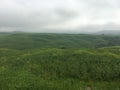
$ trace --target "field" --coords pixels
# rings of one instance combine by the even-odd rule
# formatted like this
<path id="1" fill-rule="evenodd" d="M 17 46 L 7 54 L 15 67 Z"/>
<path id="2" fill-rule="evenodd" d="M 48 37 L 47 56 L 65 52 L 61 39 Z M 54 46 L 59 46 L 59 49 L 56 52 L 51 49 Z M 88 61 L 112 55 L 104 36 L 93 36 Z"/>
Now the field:
<path id="1" fill-rule="evenodd" d="M 4 34 L 0 35 L 0 48 L 3 48 L 18 49 L 22 50 L 26 49 L 43 48 L 95 48 L 102 47 L 115 46 L 119 46 L 120 44 L 120 36 L 112 36 L 98 35 L 94 35 L 78 34 L 47 34 L 33 33 L 35 34 L 31 33 L 20 33 L 22 34 L 18 33 L 20 34 Z"/>
<path id="2" fill-rule="evenodd" d="M 27 34 L 8 34 L 0 35 L 0 90 L 85 90 L 86 87 L 90 87 L 93 90 L 120 90 L 120 36 L 115 36 L 95 35 L 73 34 L 29 34 L 25 33 Z"/>

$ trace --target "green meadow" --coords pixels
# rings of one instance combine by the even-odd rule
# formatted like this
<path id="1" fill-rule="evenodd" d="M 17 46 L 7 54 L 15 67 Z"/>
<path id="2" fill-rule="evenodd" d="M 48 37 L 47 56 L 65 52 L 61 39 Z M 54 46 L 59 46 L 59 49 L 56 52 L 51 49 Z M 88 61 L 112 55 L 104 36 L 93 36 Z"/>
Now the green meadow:
<path id="1" fill-rule="evenodd" d="M 24 33 L 18 34 L 4 34 L 0 35 L 0 90 L 89 90 L 87 87 L 91 88 L 91 90 L 120 90 L 120 36 L 115 36 L 97 35 L 75 34 L 46 34 Z"/>

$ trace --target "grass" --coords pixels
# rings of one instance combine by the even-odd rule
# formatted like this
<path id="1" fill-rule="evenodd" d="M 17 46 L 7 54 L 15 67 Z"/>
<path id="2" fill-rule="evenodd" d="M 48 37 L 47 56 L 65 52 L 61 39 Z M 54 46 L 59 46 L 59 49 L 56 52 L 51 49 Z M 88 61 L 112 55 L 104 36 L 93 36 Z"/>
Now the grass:
<path id="1" fill-rule="evenodd" d="M 0 83 L 0 89 L 3 90 L 84 90 L 88 86 L 92 88 L 92 90 L 119 90 L 120 88 L 120 82 L 119 84 L 120 76 L 120 51 L 115 52 L 113 51 L 112 53 L 112 48 L 88 49 L 67 49 L 47 48 L 27 50 L 17 50 L 1 48 L 0 51 Z M 108 51 L 111 50 L 110 52 Z"/>
<path id="2" fill-rule="evenodd" d="M 0 90 L 85 90 L 85 88 L 89 87 L 93 90 L 119 90 L 120 88 L 120 41 L 119 43 L 120 38 L 119 36 L 89 35 L 83 35 L 75 34 L 77 35 L 67 34 L 8 34 L 6 35 L 1 35 L 0 38 Z"/>

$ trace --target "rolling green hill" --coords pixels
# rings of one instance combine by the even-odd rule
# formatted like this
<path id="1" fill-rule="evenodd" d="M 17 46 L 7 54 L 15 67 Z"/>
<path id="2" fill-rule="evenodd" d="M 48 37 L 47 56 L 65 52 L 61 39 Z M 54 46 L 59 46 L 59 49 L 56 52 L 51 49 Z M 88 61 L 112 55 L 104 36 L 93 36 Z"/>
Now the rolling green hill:
<path id="1" fill-rule="evenodd" d="M 76 34 L 41 34 L 25 33 L 27 34 L 23 33 L 19 34 L 19 33 L 17 34 L 10 34 L 0 35 L 0 48 L 7 48 L 16 49 L 20 49 L 24 50 L 22 49 L 44 48 L 93 48 L 98 47 L 115 46 L 119 46 L 120 44 L 120 36 L 112 36 L 96 35 L 92 35 Z"/>
<path id="2" fill-rule="evenodd" d="M 16 33 L 12 34 L 7 33 L 4 34 L 0 34 L 0 90 L 85 90 L 86 86 L 92 88 L 92 90 L 119 90 L 120 88 L 120 36 L 115 36 L 95 35 L 73 34 L 50 34 Z"/>

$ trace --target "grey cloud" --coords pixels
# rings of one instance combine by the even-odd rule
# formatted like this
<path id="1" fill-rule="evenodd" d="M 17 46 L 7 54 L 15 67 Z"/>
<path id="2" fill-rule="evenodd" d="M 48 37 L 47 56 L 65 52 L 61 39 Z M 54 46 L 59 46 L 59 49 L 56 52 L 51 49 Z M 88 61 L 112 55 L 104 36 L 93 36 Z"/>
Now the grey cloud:
<path id="1" fill-rule="evenodd" d="M 58 16 L 65 18 L 73 18 L 78 16 L 79 14 L 76 12 L 72 10 L 67 9 L 69 10 L 66 9 L 66 11 L 64 8 L 62 9 L 56 9 L 55 11 Z"/>
<path id="2" fill-rule="evenodd" d="M 117 3 L 118 5 L 118 0 L 79 0 L 81 3 L 81 1 L 85 3 L 89 8 L 90 5 L 91 9 L 93 6 L 93 8 L 102 9 L 106 9 L 116 7 Z M 113 4 L 113 2 L 114 2 L 114 3 Z"/>
<path id="3" fill-rule="evenodd" d="M 0 31 L 3 30 L 7 31 L 12 30 L 32 31 L 47 32 L 62 32 L 73 29 L 72 31 L 79 32 L 77 31 L 82 31 L 82 29 L 86 31 L 93 31 L 102 29 L 104 27 L 110 29 L 110 26 L 111 25 L 106 26 L 107 24 L 112 23 L 113 27 L 111 27 L 112 29 L 116 29 L 117 23 L 119 26 L 120 22 L 120 17 L 119 19 L 120 12 L 120 8 L 118 7 L 120 2 L 119 0 L 43 0 L 1 0 L 0 3 Z M 79 29 L 76 28 L 81 28 Z M 90 29 L 87 28 L 92 28 Z"/>
<path id="4" fill-rule="evenodd" d="M 43 10 L 33 11 L 31 10 L 26 12 L 28 12 L 27 14 L 24 10 L 19 12 L 18 11 L 13 9 L 11 12 L 11 9 L 7 11 L 5 8 L 6 11 L 2 12 L 1 10 L 0 13 L 0 26 L 13 27 L 18 27 L 33 26 L 46 26 L 51 24 L 55 24 L 63 22 L 69 19 L 70 18 L 72 18 L 76 16 L 76 12 L 68 10 L 62 9 L 58 8 L 60 9 L 55 9 L 57 8 L 49 10 Z"/>

